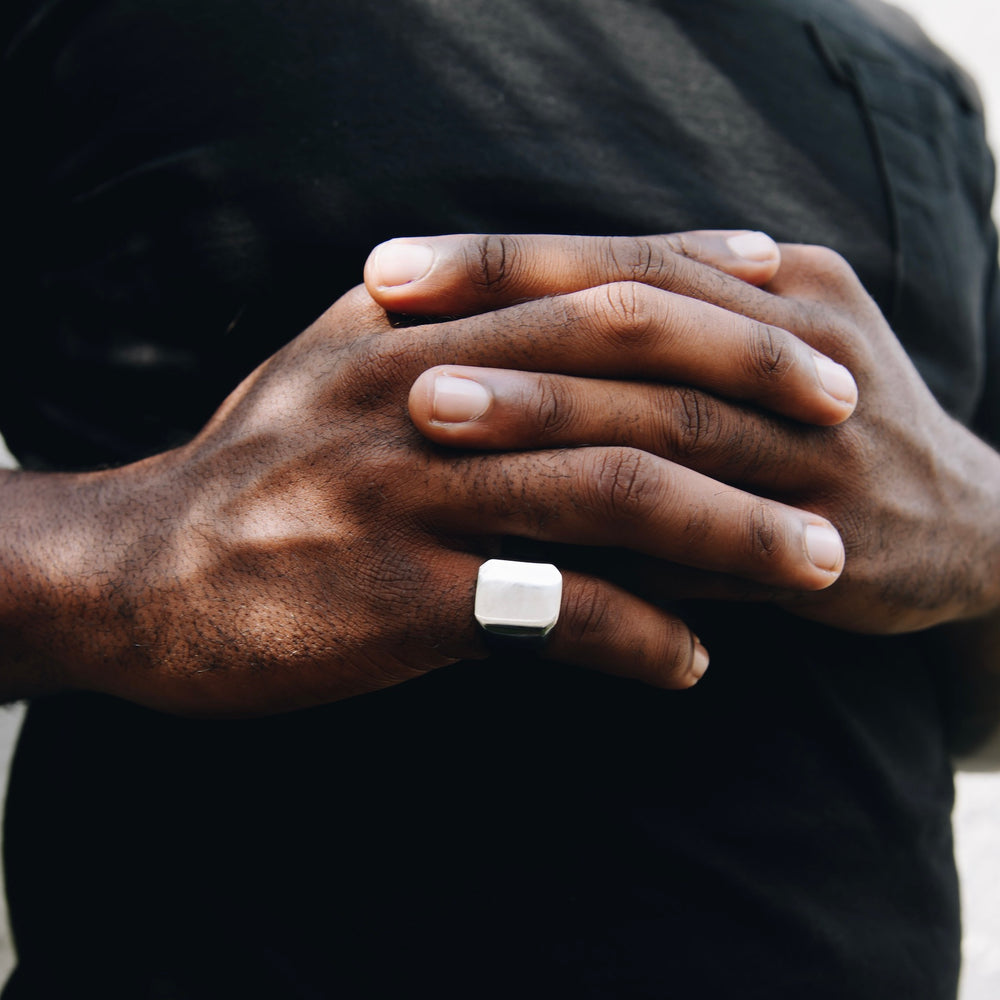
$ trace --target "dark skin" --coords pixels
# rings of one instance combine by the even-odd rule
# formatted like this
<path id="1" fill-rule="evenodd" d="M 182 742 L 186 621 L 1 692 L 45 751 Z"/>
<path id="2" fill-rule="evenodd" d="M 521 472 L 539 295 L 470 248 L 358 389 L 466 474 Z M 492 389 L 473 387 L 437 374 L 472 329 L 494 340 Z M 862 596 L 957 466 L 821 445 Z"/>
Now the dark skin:
<path id="1" fill-rule="evenodd" d="M 784 247 L 781 257 L 737 258 L 719 233 L 637 240 L 437 238 L 431 272 L 420 280 L 386 286 L 369 265 L 369 294 L 357 288 L 245 381 L 191 445 L 127 468 L 86 476 L 11 475 L 5 485 L 11 529 L 4 614 L 15 692 L 80 688 L 107 691 L 163 709 L 207 716 L 264 713 L 331 701 L 409 679 L 445 663 L 486 654 L 470 615 L 477 566 L 508 533 L 548 542 L 624 547 L 647 566 L 657 594 L 770 600 L 811 618 L 863 632 L 908 631 L 947 621 L 989 620 L 998 605 L 998 456 L 941 412 L 849 268 L 828 250 Z M 599 577 L 567 572 L 561 616 L 547 651 L 553 658 L 678 689 L 696 682 L 707 658 L 683 621 Z M 447 419 L 433 419 L 434 385 L 442 371 L 454 383 L 477 382 L 487 389 L 487 408 L 472 420 L 453 420 L 464 393 L 451 393 Z M 384 311 L 469 317 L 419 326 L 392 326 Z M 843 369 L 816 359 L 816 350 L 847 365 L 858 377 L 860 404 Z"/>
<path id="2" fill-rule="evenodd" d="M 835 586 L 821 592 L 786 591 L 750 581 L 682 572 L 683 592 L 696 596 L 772 600 L 810 618 L 852 631 L 878 633 L 914 631 L 944 622 L 987 615 L 1000 603 L 1000 456 L 941 410 L 876 307 L 842 257 L 820 247 L 782 246 L 780 267 L 761 289 L 717 271 L 710 286 L 687 292 L 721 304 L 735 313 L 787 332 L 850 369 L 858 384 L 859 402 L 849 421 L 783 420 L 776 400 L 766 409 L 741 405 L 735 392 L 706 392 L 707 380 L 678 379 L 685 385 L 595 381 L 508 371 L 482 371 L 450 365 L 421 376 L 411 392 L 410 409 L 416 425 L 435 442 L 464 447 L 529 447 L 627 443 L 727 483 L 822 514 L 840 529 L 847 551 L 846 570 Z M 453 298 L 448 285 L 477 290 L 480 301 L 466 300 L 465 308 L 500 308 L 538 295 L 563 296 L 564 305 L 597 274 L 617 282 L 636 272 L 628 261 L 642 260 L 642 286 L 629 285 L 629 295 L 641 293 L 642 309 L 655 314 L 658 283 L 669 278 L 674 260 L 662 253 L 627 246 L 642 242 L 624 240 L 613 256 L 626 263 L 598 268 L 597 258 L 608 261 L 607 240 L 513 236 L 501 252 L 510 276 L 501 283 L 476 280 L 483 258 L 470 250 L 468 237 L 442 237 L 430 242 L 439 254 L 431 273 L 420 281 L 380 288 L 369 269 L 369 288 L 387 309 L 431 313 Z M 434 419 L 434 381 L 441 372 L 485 385 L 493 401 L 478 419 L 462 422 Z M 729 350 L 706 324 L 704 344 L 719 355 Z M 507 310 L 515 323 L 520 305 Z"/>
<path id="3" fill-rule="evenodd" d="M 861 396 L 853 417 L 833 427 L 783 420 L 695 387 L 584 383 L 560 376 L 449 367 L 439 371 L 484 385 L 490 403 L 473 421 L 434 414 L 436 371 L 417 380 L 409 401 L 414 422 L 431 440 L 460 447 L 523 447 L 540 440 L 546 444 L 629 443 L 726 482 L 825 515 L 841 532 L 847 552 L 846 570 L 834 586 L 817 592 L 787 590 L 680 567 L 658 572 L 655 584 L 662 597 L 693 596 L 772 601 L 797 614 L 852 631 L 893 634 L 942 625 L 934 637 L 947 676 L 954 749 L 960 754 L 976 751 L 975 766 L 997 766 L 1000 754 L 1000 455 L 941 410 L 860 282 L 840 256 L 821 248 L 784 246 L 771 274 L 730 265 L 687 293 L 790 332 L 852 370 Z M 541 237 L 444 237 L 419 242 L 433 249 L 433 266 L 418 281 L 380 286 L 376 267 L 389 243 L 370 260 L 366 276 L 371 293 L 389 309 L 430 314 L 459 295 L 469 310 L 502 308 L 536 295 L 562 295 L 598 281 L 636 280 L 669 288 L 678 251 L 710 261 L 697 240 L 681 237 L 611 240 Z"/>
<path id="4" fill-rule="evenodd" d="M 541 435 L 529 451 L 455 454 L 428 442 L 410 422 L 405 401 L 420 373 L 445 363 L 556 373 L 683 378 L 801 422 L 833 425 L 850 415 L 854 401 L 835 398 L 822 386 L 814 351 L 790 334 L 705 303 L 721 272 L 686 253 L 734 270 L 734 288 L 770 275 L 776 263 L 740 259 L 716 235 L 690 236 L 670 254 L 676 265 L 665 290 L 646 289 L 671 308 L 645 322 L 627 285 L 523 302 L 516 317 L 456 299 L 449 313 L 472 312 L 471 317 L 417 326 L 394 326 L 364 288 L 355 289 L 239 386 L 191 444 L 125 468 L 83 475 L 5 474 L 6 535 L 0 589 L 0 622 L 6 639 L 6 696 L 72 689 L 104 691 L 167 711 L 210 716 L 262 714 L 329 702 L 408 680 L 443 664 L 487 654 L 471 616 L 477 566 L 511 533 L 547 542 L 623 546 L 654 565 L 679 565 L 788 592 L 819 590 L 835 581 L 844 563 L 839 538 L 823 515 L 756 496 L 626 443 L 550 449 Z M 683 621 L 593 574 L 566 572 L 561 616 L 547 654 L 564 662 L 630 676 L 663 687 L 689 687 L 703 673 L 708 658 Z M 728 346 L 723 358 L 703 349 L 706 322 Z"/>

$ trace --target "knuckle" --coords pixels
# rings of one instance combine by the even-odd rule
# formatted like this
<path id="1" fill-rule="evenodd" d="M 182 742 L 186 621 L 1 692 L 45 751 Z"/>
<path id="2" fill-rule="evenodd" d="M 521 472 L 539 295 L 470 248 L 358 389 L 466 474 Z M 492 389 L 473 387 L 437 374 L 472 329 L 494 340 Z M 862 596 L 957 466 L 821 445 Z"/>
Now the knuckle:
<path id="1" fill-rule="evenodd" d="M 690 260 L 701 261 L 703 254 L 703 244 L 690 233 L 681 232 L 669 235 L 666 239 L 668 245 L 675 255 L 673 259 L 673 264 L 675 271 L 679 263 L 676 257 L 682 257 Z"/>
<path id="2" fill-rule="evenodd" d="M 321 344 L 327 347 L 353 347 L 357 339 L 378 335 L 386 328 L 386 313 L 371 297 L 364 285 L 358 285 L 347 291 L 314 320 L 303 332 L 286 346 L 307 344 L 311 347 Z"/>
<path id="3" fill-rule="evenodd" d="M 647 508 L 655 491 L 654 476 L 650 468 L 651 456 L 644 452 L 629 448 L 615 448 L 601 452 L 593 482 L 600 508 L 617 520 L 632 520 L 640 517 Z"/>
<path id="4" fill-rule="evenodd" d="M 626 346 L 642 345 L 656 327 L 655 316 L 649 286 L 637 282 L 625 281 L 606 284 L 599 289 L 598 312 L 606 331 L 613 339 Z"/>
<path id="5" fill-rule="evenodd" d="M 481 290 L 493 294 L 497 294 L 505 292 L 517 284 L 521 268 L 522 254 L 516 238 L 512 236 L 489 234 L 481 237 L 474 241 L 466 252 L 466 270 L 472 283 Z"/>
<path id="6" fill-rule="evenodd" d="M 853 368 L 869 351 L 869 343 L 854 327 L 837 306 L 825 303 L 803 301 L 796 304 L 797 314 L 791 327 L 804 342 L 834 360 Z"/>
<path id="7" fill-rule="evenodd" d="M 530 411 L 533 418 L 532 426 L 538 429 L 549 439 L 556 437 L 571 427 L 575 418 L 573 403 L 569 397 L 558 390 L 555 380 L 551 377 L 542 375 L 539 379 L 536 392 L 532 400 Z"/>
<path id="8" fill-rule="evenodd" d="M 693 639 L 690 631 L 680 620 L 674 619 L 666 624 L 661 634 L 661 648 L 656 651 L 656 676 L 663 687 L 673 687 L 689 673 L 693 656 Z"/>
<path id="9" fill-rule="evenodd" d="M 561 616 L 572 624 L 574 635 L 584 644 L 602 647 L 617 628 L 616 616 L 612 614 L 605 587 L 594 578 L 582 578 L 577 585 L 564 591 L 563 606 Z"/>
<path id="10" fill-rule="evenodd" d="M 632 281 L 664 287 L 672 284 L 677 270 L 678 260 L 668 245 L 649 237 L 615 237 L 608 240 L 608 253 L 615 272 Z"/>
<path id="11" fill-rule="evenodd" d="M 677 387 L 674 391 L 674 419 L 668 422 L 667 433 L 671 435 L 670 451 L 685 464 L 703 457 L 715 450 L 720 442 L 721 431 L 720 410 L 718 401 L 705 393 L 689 387 Z"/>
<path id="12" fill-rule="evenodd" d="M 409 387 L 419 370 L 419 364 L 401 344 L 374 341 L 368 345 L 363 365 L 359 367 L 356 374 L 353 398 L 355 402 L 374 406 L 388 399 L 407 394 Z"/>
<path id="13" fill-rule="evenodd" d="M 781 547 L 781 533 L 778 520 L 772 508 L 763 502 L 752 503 L 747 512 L 747 539 L 751 556 L 772 560 L 779 554 Z"/>
<path id="14" fill-rule="evenodd" d="M 724 469 L 728 482 L 753 480 L 771 467 L 768 447 L 770 439 L 751 415 L 745 412 L 734 420 L 724 404 L 714 396 L 689 387 L 677 387 L 672 390 L 672 418 L 664 433 L 670 437 L 665 443 L 666 450 L 662 454 L 690 468 L 711 474 Z"/>
<path id="15" fill-rule="evenodd" d="M 833 282 L 838 285 L 853 284 L 857 281 L 854 270 L 843 256 L 838 252 L 827 247 L 817 246 L 811 248 L 812 264 L 817 273 L 823 278 L 824 282 Z"/>
<path id="16" fill-rule="evenodd" d="M 406 330 L 397 333 L 360 337 L 351 345 L 331 380 L 328 372 L 318 370 L 310 374 L 320 391 L 342 411 L 346 405 L 353 416 L 380 411 L 385 419 L 394 424 L 405 423 L 404 417 L 411 388 L 418 377 L 430 368 L 433 357 L 427 346 L 435 342 L 433 336 L 411 337 Z"/>
<path id="17" fill-rule="evenodd" d="M 835 360 L 845 365 L 854 373 L 863 373 L 872 367 L 876 353 L 876 339 L 862 332 L 856 325 L 845 318 L 830 311 L 826 317 L 824 341 L 821 349 Z"/>
<path id="18" fill-rule="evenodd" d="M 327 312 L 335 312 L 346 311 L 354 317 L 367 319 L 375 317 L 384 318 L 384 311 L 371 297 L 365 285 L 360 284 L 353 287 L 343 294 Z"/>
<path id="19" fill-rule="evenodd" d="M 869 302 L 869 298 L 851 264 L 838 252 L 822 246 L 808 246 L 801 249 L 800 265 L 802 277 L 807 285 L 807 297 L 818 302 L 824 302 L 834 306 L 840 313 L 864 312 Z"/>
<path id="20" fill-rule="evenodd" d="M 778 318 L 781 325 L 789 330 L 810 345 L 819 349 L 824 349 L 821 345 L 826 340 L 831 323 L 831 316 L 826 308 L 813 301 L 794 298 L 787 298 L 782 301 L 782 313 Z"/>
<path id="21" fill-rule="evenodd" d="M 747 320 L 747 345 L 746 362 L 748 371 L 751 377 L 769 382 L 781 381 L 789 372 L 795 362 L 794 352 L 790 348 L 787 339 L 775 328 L 760 322 Z"/>
<path id="22" fill-rule="evenodd" d="M 838 479 L 845 485 L 855 488 L 860 484 L 869 484 L 877 473 L 880 459 L 880 450 L 872 439 L 868 426 L 860 421 L 848 421 L 834 428 L 825 429 L 825 442 L 829 442 L 831 460 L 839 471 Z"/>

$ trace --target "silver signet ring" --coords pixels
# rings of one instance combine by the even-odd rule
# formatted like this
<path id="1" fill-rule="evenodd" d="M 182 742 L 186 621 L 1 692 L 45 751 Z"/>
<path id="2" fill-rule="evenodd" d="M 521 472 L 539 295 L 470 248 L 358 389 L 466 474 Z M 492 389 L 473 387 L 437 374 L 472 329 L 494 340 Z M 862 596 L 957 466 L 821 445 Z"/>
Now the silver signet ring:
<path id="1" fill-rule="evenodd" d="M 492 559 L 484 563 L 479 570 L 475 598 L 475 618 L 483 629 L 491 635 L 513 638 L 538 639 L 544 638 L 557 622 L 562 594 L 562 575 L 555 565 Z"/>

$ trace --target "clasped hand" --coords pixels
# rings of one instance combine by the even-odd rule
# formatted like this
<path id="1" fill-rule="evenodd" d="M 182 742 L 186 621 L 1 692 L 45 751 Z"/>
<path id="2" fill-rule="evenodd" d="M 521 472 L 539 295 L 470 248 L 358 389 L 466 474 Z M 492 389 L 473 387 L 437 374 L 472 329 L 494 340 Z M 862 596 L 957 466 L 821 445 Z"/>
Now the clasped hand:
<path id="1" fill-rule="evenodd" d="M 675 561 L 643 573 L 662 598 L 695 597 L 773 601 L 800 615 L 855 632 L 906 632 L 987 613 L 996 607 L 1000 520 L 997 515 L 998 454 L 942 411 L 854 272 L 838 254 L 820 247 L 776 246 L 759 234 L 697 233 L 645 239 L 604 239 L 537 236 L 396 240 L 379 247 L 368 263 L 367 287 L 387 309 L 413 313 L 495 310 L 511 325 L 535 324 L 546 315 L 554 342 L 541 373 L 443 366 L 420 376 L 409 399 L 414 422 L 429 439 L 457 448 L 597 447 L 634 450 L 613 452 L 624 484 L 607 510 L 617 523 L 601 540 Z M 810 575 L 794 557 L 814 552 L 817 565 L 832 576 Z M 836 544 L 818 517 L 837 527 L 847 549 L 844 565 Z M 669 532 L 659 551 L 638 537 Z M 751 247 L 752 259 L 739 259 L 729 247 Z M 788 507 L 819 516 L 795 519 Z"/>
<path id="2" fill-rule="evenodd" d="M 675 596 L 769 601 L 840 628 L 874 632 L 907 631 L 996 607 L 998 456 L 942 412 L 846 263 L 824 249 L 775 246 L 761 236 L 699 233 L 646 239 L 460 236 L 386 243 L 370 258 L 366 280 L 244 381 L 192 443 L 148 461 L 75 481 L 73 497 L 97 495 L 94 542 L 46 573 L 74 597 L 43 617 L 46 655 L 76 663 L 70 685 L 104 690 L 166 710 L 205 715 L 266 713 L 319 704 L 403 682 L 451 662 L 487 655 L 471 615 L 477 568 L 508 536 L 619 552 L 643 587 L 627 587 L 583 565 L 565 573 L 563 608 L 545 655 L 666 687 L 690 687 L 704 671 L 708 656 L 684 623 L 664 606 Z M 422 323 L 399 323 L 399 314 L 423 316 Z"/>

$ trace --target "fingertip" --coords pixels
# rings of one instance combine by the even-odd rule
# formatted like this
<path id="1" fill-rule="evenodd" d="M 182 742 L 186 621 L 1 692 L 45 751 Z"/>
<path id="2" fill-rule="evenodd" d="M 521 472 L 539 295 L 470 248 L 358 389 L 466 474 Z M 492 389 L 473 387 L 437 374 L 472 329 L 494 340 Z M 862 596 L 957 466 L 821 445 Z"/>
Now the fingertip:
<path id="1" fill-rule="evenodd" d="M 479 381 L 467 376 L 460 376 L 443 371 L 435 374 L 431 394 L 431 408 L 430 419 L 437 424 L 461 424 L 475 421 L 486 415 L 493 402 L 493 397 L 488 388 Z"/>
<path id="2" fill-rule="evenodd" d="M 714 268 L 750 284 L 761 286 L 770 281 L 779 270 L 781 263 L 781 250 L 777 243 L 764 232 L 746 230 L 704 230 L 677 234 L 667 238 L 674 250 L 683 256 Z"/>
<path id="3" fill-rule="evenodd" d="M 696 687 L 707 671 L 710 661 L 709 653 L 696 637 L 692 637 L 692 645 L 690 657 L 685 668 L 667 669 L 650 679 L 650 684 L 663 690 L 678 691 L 684 691 Z"/>
<path id="4" fill-rule="evenodd" d="M 494 403 L 494 395 L 490 386 L 475 376 L 474 370 L 460 370 L 438 367 L 424 372 L 414 382 L 409 395 L 409 409 L 412 420 L 420 431 L 438 436 L 435 432 L 461 429 L 465 425 L 473 424 L 488 415 Z"/>
<path id="5" fill-rule="evenodd" d="M 690 670 L 688 675 L 690 679 L 690 687 L 698 683 L 704 675 L 709 667 L 710 659 L 709 653 L 698 638 L 694 636 L 694 645 Z"/>
<path id="6" fill-rule="evenodd" d="M 810 563 L 824 575 L 816 589 L 824 589 L 836 581 L 842 573 L 845 562 L 845 551 L 842 539 L 836 528 L 827 522 L 807 524 L 802 535 L 806 555 Z"/>
<path id="7" fill-rule="evenodd" d="M 735 232 L 725 238 L 725 244 L 733 258 L 731 263 L 721 262 L 720 268 L 749 283 L 760 286 L 765 284 L 772 279 L 780 268 L 781 254 L 778 244 L 765 233 L 757 231 Z"/>
<path id="8" fill-rule="evenodd" d="M 366 262 L 364 270 L 365 283 L 373 297 L 419 282 L 430 273 L 435 262 L 436 255 L 433 245 L 427 241 L 404 238 L 396 238 L 380 244 L 373 249 Z"/>
<path id="9" fill-rule="evenodd" d="M 818 381 L 826 394 L 836 402 L 842 410 L 847 410 L 837 422 L 847 418 L 855 409 L 858 399 L 858 388 L 852 373 L 844 366 L 815 351 L 813 357 Z"/>
<path id="10" fill-rule="evenodd" d="M 726 237 L 726 243 L 731 252 L 740 259 L 751 263 L 771 265 L 775 271 L 780 264 L 780 249 L 775 241 L 765 233 L 758 231 L 739 231 Z"/>
<path id="11" fill-rule="evenodd" d="M 710 658 L 701 642 L 680 619 L 628 592 L 598 578 L 565 572 L 561 613 L 545 654 L 554 659 L 640 682 L 662 690 L 681 691 L 694 686 L 704 675 Z"/>

